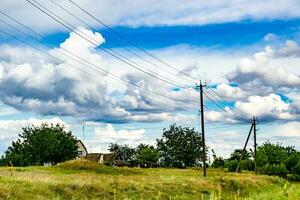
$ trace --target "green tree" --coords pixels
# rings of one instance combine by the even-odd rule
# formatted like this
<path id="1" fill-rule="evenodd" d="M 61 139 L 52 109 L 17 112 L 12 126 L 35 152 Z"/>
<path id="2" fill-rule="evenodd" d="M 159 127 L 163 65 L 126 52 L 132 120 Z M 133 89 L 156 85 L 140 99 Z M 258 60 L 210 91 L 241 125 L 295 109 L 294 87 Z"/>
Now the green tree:
<path id="1" fill-rule="evenodd" d="M 141 164 L 142 167 L 151 167 L 156 166 L 159 158 L 159 152 L 154 147 L 150 145 L 140 144 L 136 149 L 136 158 L 138 163 Z"/>
<path id="2" fill-rule="evenodd" d="M 253 153 L 250 148 L 250 152 L 245 149 L 246 150 L 240 149 L 235 149 L 233 153 L 232 152 L 230 156 L 225 162 L 225 167 L 229 168 L 228 169 L 228 171 L 236 171 L 239 161 L 240 161 L 240 170 L 254 170 L 254 163 L 252 157 L 253 157 Z M 241 158 L 241 162 L 240 160 Z"/>
<path id="3" fill-rule="evenodd" d="M 68 160 L 76 158 L 78 155 L 77 144 L 76 146 L 77 141 L 71 132 L 67 132 L 63 126 L 58 124 L 53 126 L 53 124 L 49 125 L 46 123 L 39 126 L 30 126 L 22 128 L 23 132 L 19 136 L 18 140 L 12 143 L 12 144 L 5 153 L 5 160 L 7 164 L 18 166 L 38 165 L 42 165 L 45 163 L 50 163 L 54 164 Z"/>
<path id="4" fill-rule="evenodd" d="M 292 155 L 292 151 L 293 147 L 285 147 L 278 143 L 277 144 L 273 144 L 269 142 L 266 142 L 257 148 L 257 165 L 259 166 L 263 166 L 267 164 L 279 164 L 284 163 L 282 164 L 287 164 L 288 161 L 290 156 Z"/>
<path id="5" fill-rule="evenodd" d="M 117 159 L 120 160 L 127 162 L 131 162 L 135 159 L 134 157 L 136 153 L 135 149 L 130 147 L 127 145 L 122 145 L 115 143 L 111 143 L 109 146 L 108 150 L 111 152 L 116 154 L 117 155 Z"/>
<path id="6" fill-rule="evenodd" d="M 202 138 L 200 134 L 193 129 L 195 128 L 177 126 L 176 124 L 172 124 L 168 129 L 164 129 L 162 139 L 157 139 L 157 148 L 160 154 L 160 161 L 163 166 L 184 168 L 190 166 L 194 166 L 199 164 L 201 160 L 202 156 Z"/>
<path id="7" fill-rule="evenodd" d="M 218 157 L 213 149 L 212 148 L 211 152 L 212 150 L 213 162 L 211 166 L 215 168 L 223 168 L 225 165 L 225 161 L 222 157 Z"/>

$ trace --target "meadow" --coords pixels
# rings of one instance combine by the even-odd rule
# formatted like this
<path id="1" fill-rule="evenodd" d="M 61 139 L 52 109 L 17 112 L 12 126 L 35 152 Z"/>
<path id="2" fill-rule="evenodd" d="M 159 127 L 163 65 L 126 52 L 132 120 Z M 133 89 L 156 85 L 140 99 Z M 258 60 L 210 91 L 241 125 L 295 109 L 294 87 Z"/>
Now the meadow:
<path id="1" fill-rule="evenodd" d="M 72 161 L 51 167 L 0 167 L 0 199 L 20 199 L 24 200 L 31 199 L 173 199 L 249 199 L 296 200 L 300 199 L 300 184 L 289 182 L 282 178 L 260 175 L 256 175 L 252 172 L 234 173 L 230 173 L 225 170 L 209 168 L 207 177 L 203 177 L 201 168 L 178 169 L 156 168 L 143 169 L 141 168 L 123 168 L 104 166 L 85 161 Z"/>

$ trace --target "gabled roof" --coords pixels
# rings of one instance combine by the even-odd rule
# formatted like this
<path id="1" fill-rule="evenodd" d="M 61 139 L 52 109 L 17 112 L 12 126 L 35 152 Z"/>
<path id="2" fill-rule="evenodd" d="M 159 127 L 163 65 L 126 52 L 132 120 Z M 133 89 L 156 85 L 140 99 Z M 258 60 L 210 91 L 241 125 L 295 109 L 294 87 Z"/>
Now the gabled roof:
<path id="1" fill-rule="evenodd" d="M 88 152 L 87 149 L 81 140 L 77 140 L 77 145 L 79 143 L 85 150 L 88 154 Z"/>

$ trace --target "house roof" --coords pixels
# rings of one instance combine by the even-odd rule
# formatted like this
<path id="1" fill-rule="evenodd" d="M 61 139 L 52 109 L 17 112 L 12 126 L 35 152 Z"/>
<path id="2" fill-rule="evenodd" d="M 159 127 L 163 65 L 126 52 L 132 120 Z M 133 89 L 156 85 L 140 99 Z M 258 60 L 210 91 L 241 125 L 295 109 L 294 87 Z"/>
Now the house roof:
<path id="1" fill-rule="evenodd" d="M 87 149 L 81 140 L 77 140 L 77 144 L 79 144 L 84 148 L 87 153 L 88 153 Z"/>

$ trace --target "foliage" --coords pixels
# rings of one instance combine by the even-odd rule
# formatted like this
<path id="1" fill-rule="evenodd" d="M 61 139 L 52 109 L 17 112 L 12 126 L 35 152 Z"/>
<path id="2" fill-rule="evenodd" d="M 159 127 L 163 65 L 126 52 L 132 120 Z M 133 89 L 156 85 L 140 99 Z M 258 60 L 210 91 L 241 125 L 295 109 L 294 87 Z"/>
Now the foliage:
<path id="1" fill-rule="evenodd" d="M 258 147 L 257 150 L 257 165 L 259 166 L 263 166 L 267 164 L 287 164 L 288 161 L 290 156 L 293 154 L 293 151 L 292 152 L 293 147 L 285 147 L 278 143 L 277 144 L 273 144 L 269 142 L 265 142 L 265 143 Z M 295 151 L 294 151 L 295 154 L 297 152 Z"/>
<path id="2" fill-rule="evenodd" d="M 223 168 L 225 165 L 225 160 L 221 157 L 217 157 L 217 156 L 212 148 L 213 158 L 213 162 L 211 166 L 215 168 Z"/>
<path id="3" fill-rule="evenodd" d="M 225 163 L 225 167 L 227 168 L 229 172 L 235 172 L 237 168 L 238 164 L 238 160 L 227 160 Z"/>
<path id="4" fill-rule="evenodd" d="M 108 150 L 111 152 L 116 154 L 117 156 L 117 160 L 121 160 L 125 162 L 130 162 L 135 159 L 134 157 L 136 153 L 135 149 L 130 147 L 127 145 L 122 145 L 115 143 L 111 143 Z"/>
<path id="5" fill-rule="evenodd" d="M 202 157 L 202 139 L 201 135 L 192 128 L 186 127 L 177 126 L 176 124 L 172 124 L 168 129 L 164 129 L 162 139 L 157 139 L 157 148 L 160 154 L 160 162 L 162 166 L 171 167 L 175 167 L 184 168 L 190 166 L 194 166 L 199 165 Z"/>
<path id="6" fill-rule="evenodd" d="M 294 180 L 299 181 L 300 181 L 300 159 L 298 159 L 298 161 L 296 165 L 292 168 L 292 172 Z"/>
<path id="7" fill-rule="evenodd" d="M 137 148 L 136 151 L 136 155 L 137 163 L 141 165 L 141 167 L 151 167 L 156 166 L 159 158 L 159 153 L 153 146 L 149 145 L 140 144 Z"/>
<path id="8" fill-rule="evenodd" d="M 54 164 L 68 160 L 76 158 L 78 156 L 77 147 L 76 145 L 77 141 L 71 133 L 66 131 L 64 127 L 58 124 L 53 126 L 53 124 L 49 125 L 45 123 L 40 126 L 29 126 L 22 129 L 23 131 L 19 136 L 18 140 L 12 143 L 12 144 L 5 153 L 5 158 L 6 164 L 17 166 L 39 165 L 43 165 L 45 163 L 50 163 Z"/>
<path id="9" fill-rule="evenodd" d="M 241 149 L 235 149 L 233 153 L 231 153 L 230 158 L 227 160 L 240 160 L 240 159 L 243 153 L 242 161 L 243 160 L 249 160 L 252 156 L 252 155 L 249 151 Z"/>
<path id="10" fill-rule="evenodd" d="M 272 175 L 283 177 L 286 177 L 288 173 L 288 170 L 287 170 L 285 165 L 282 163 L 280 164 L 267 164 L 260 168 L 259 167 L 259 171 L 263 174 Z"/>

